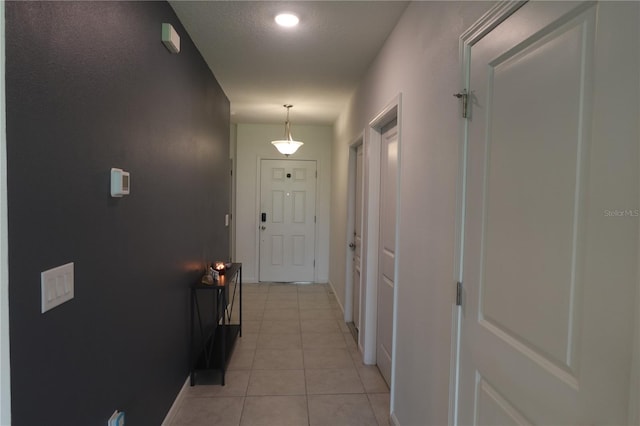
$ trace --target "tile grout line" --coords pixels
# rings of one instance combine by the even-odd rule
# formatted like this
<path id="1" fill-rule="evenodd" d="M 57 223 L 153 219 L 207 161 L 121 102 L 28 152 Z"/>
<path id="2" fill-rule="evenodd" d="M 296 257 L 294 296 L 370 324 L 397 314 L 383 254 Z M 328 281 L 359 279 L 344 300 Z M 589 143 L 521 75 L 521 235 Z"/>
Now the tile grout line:
<path id="1" fill-rule="evenodd" d="M 242 422 L 242 419 L 245 414 L 245 408 L 247 400 L 249 384 L 251 380 L 253 373 L 253 365 L 255 361 L 255 358 L 257 350 L 257 340 L 259 339 L 260 333 L 264 319 L 264 311 L 266 308 L 266 297 L 265 300 L 265 305 L 263 308 L 263 313 L 262 318 L 258 327 L 258 337 L 256 340 L 256 347 L 253 351 L 253 355 L 250 368 L 249 369 L 249 378 L 247 383 L 247 387 L 245 389 L 243 398 L 242 402 L 242 406 L 239 420 L 238 421 L 238 426 L 241 426 Z"/>
<path id="2" fill-rule="evenodd" d="M 305 356 L 303 340 L 302 333 L 302 317 L 301 313 L 300 300 L 298 296 L 298 308 L 299 316 L 298 320 L 300 328 L 301 350 L 302 356 L 303 378 L 304 380 L 305 398 L 307 413 L 307 425 L 310 426 L 311 422 L 310 410 L 308 390 L 307 385 L 307 381 L 305 360 Z M 299 291 L 298 294 L 299 297 Z"/>

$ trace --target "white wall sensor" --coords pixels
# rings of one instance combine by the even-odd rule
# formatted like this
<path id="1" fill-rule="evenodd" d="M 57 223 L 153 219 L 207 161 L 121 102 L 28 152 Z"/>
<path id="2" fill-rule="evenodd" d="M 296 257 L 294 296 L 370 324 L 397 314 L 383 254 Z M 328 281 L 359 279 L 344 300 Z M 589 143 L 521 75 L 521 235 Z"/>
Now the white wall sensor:
<path id="1" fill-rule="evenodd" d="M 121 197 L 130 193 L 130 173 L 118 168 L 111 168 L 111 197 Z"/>
<path id="2" fill-rule="evenodd" d="M 162 41 L 168 50 L 172 53 L 180 53 L 180 37 L 172 26 L 173 25 L 166 23 L 162 23 Z"/>

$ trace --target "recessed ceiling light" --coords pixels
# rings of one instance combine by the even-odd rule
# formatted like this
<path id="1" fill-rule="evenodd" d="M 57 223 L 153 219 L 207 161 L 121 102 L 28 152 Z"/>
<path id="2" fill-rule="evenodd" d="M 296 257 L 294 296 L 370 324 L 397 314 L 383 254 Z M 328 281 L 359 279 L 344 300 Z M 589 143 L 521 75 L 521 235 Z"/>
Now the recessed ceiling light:
<path id="1" fill-rule="evenodd" d="M 281 13 L 281 14 L 276 15 L 275 20 L 277 24 L 283 27 L 293 27 L 299 24 L 299 19 L 296 15 L 289 13 Z"/>

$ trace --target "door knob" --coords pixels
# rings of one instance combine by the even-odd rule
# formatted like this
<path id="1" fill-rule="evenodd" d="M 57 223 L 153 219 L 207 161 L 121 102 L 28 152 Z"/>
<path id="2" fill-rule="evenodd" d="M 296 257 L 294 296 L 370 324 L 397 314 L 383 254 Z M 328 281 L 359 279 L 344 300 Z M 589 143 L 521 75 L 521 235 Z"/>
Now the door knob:
<path id="1" fill-rule="evenodd" d="M 355 250 L 356 246 L 356 244 L 352 242 L 350 244 L 349 242 L 349 247 L 353 250 Z"/>
<path id="2" fill-rule="evenodd" d="M 264 230 L 267 228 L 265 226 L 261 226 L 261 229 Z"/>

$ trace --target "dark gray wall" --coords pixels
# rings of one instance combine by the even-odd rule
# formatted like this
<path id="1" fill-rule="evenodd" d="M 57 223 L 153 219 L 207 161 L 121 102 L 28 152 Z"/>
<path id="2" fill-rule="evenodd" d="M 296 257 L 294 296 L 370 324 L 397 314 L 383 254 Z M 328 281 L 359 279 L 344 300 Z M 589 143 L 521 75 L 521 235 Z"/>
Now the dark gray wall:
<path id="1" fill-rule="evenodd" d="M 228 232 L 223 217 L 229 210 L 229 102 L 167 2 L 6 2 L 6 57 L 11 363 L 13 425 L 104 425 L 114 409 L 126 410 L 127 424 L 158 426 L 163 419 L 188 373 L 188 285 L 198 278 L 207 261 L 229 258 Z M 44 314 L 40 313 L 40 272 L 68 262 L 75 262 L 75 299 Z M 109 197 L 109 169 L 116 166 L 131 172 L 131 195 L 118 200 Z M 182 51 L 177 55 L 170 54 L 161 43 L 161 23 L 171 22 L 181 36 Z"/>

